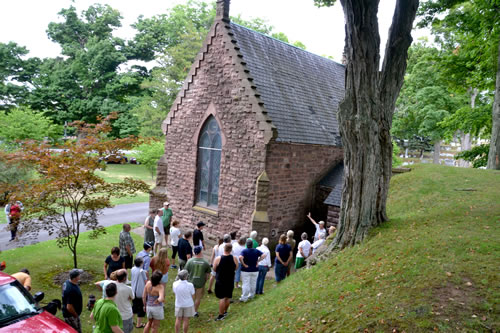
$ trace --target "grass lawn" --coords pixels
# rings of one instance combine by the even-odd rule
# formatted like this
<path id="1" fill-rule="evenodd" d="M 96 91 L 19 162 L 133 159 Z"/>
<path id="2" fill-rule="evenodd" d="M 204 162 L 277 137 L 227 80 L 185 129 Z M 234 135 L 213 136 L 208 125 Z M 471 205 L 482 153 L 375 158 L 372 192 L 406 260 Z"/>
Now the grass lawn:
<path id="1" fill-rule="evenodd" d="M 364 243 L 335 254 L 312 268 L 299 271 L 278 285 L 272 281 L 266 281 L 265 294 L 248 303 L 235 303 L 229 308 L 230 315 L 222 322 L 212 321 L 217 311 L 217 299 L 206 294 L 200 309 L 201 317 L 190 321 L 191 332 L 403 332 L 475 332 L 498 331 L 500 327 L 500 276 L 498 272 L 500 253 L 500 171 L 465 169 L 423 164 L 413 166 L 411 172 L 395 176 L 392 180 L 388 209 L 390 221 L 373 230 Z M 7 261 L 7 273 L 13 273 L 26 266 L 33 274 L 33 291 L 45 290 L 47 300 L 60 296 L 60 287 L 52 283 L 53 276 L 59 272 L 70 269 L 72 260 L 68 251 L 56 248 L 54 240 L 27 247 L 3 252 L 0 259 Z M 97 240 L 89 240 L 85 235 L 80 248 L 79 266 L 96 274 L 96 280 L 103 276 L 102 265 L 112 246 L 116 245 L 120 226 L 108 227 L 108 234 Z M 174 303 L 171 287 L 176 270 L 172 270 L 169 277 L 166 315 L 159 332 L 172 332 L 174 323 Z M 92 285 L 82 285 L 85 301 L 90 293 L 99 294 Z M 84 310 L 82 317 L 85 331 L 90 332 L 89 312 Z M 240 289 L 233 294 L 236 300 L 240 295 Z M 134 234 L 136 245 L 142 241 Z"/>
<path id="2" fill-rule="evenodd" d="M 97 171 L 97 174 L 103 178 L 106 181 L 111 183 L 123 181 L 124 178 L 128 177 L 142 180 L 148 184 L 152 188 L 155 184 L 148 170 L 143 165 L 123 164 L 111 164 L 106 166 L 106 170 L 102 171 Z M 116 198 L 112 200 L 113 205 L 127 204 L 132 203 L 145 202 L 149 202 L 149 194 L 141 192 L 134 196 L 129 196 L 122 198 Z M 4 211 L 4 206 L 0 206 L 0 224 L 6 223 L 6 219 Z"/>

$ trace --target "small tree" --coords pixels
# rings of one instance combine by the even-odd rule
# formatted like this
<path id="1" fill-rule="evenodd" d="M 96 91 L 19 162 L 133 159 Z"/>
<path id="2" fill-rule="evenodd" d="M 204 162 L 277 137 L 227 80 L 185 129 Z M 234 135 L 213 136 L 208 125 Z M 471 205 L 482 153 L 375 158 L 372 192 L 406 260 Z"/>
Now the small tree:
<path id="1" fill-rule="evenodd" d="M 156 173 L 157 165 L 158 161 L 164 153 L 164 143 L 161 141 L 149 141 L 151 142 L 146 142 L 134 148 L 136 152 L 134 155 L 139 163 L 143 164 L 147 168 L 150 173 L 153 180 Z"/>
<path id="2" fill-rule="evenodd" d="M 77 256 L 77 249 L 80 233 L 83 229 L 91 230 L 91 237 L 96 237 L 100 234 L 105 232 L 103 227 L 99 225 L 98 218 L 103 209 L 112 207 L 111 199 L 135 194 L 140 191 L 145 192 L 150 191 L 148 185 L 139 180 L 128 178 L 119 183 L 107 183 L 94 172 L 103 167 L 98 157 L 92 152 L 111 144 L 113 140 L 101 141 L 98 136 L 88 136 L 78 141 L 69 141 L 60 146 L 57 152 L 50 150 L 48 145 L 35 142 L 24 142 L 21 149 L 4 157 L 11 161 L 21 161 L 34 167 L 40 176 L 21 186 L 16 187 L 13 194 L 25 203 L 24 217 L 19 227 L 21 237 L 31 238 L 37 236 L 40 231 L 46 231 L 57 236 L 57 244 L 61 247 L 68 247 L 72 253 L 74 267 L 78 267 Z M 93 128 L 102 128 L 102 122 Z"/>

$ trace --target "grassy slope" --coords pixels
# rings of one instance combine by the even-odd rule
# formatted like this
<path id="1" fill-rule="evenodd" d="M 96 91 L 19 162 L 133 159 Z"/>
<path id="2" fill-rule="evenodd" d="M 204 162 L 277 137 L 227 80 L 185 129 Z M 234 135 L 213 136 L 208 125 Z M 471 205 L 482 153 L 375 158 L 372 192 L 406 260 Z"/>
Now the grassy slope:
<path id="1" fill-rule="evenodd" d="M 500 202 L 500 172 L 443 167 L 430 165 L 418 165 L 412 172 L 394 177 L 392 182 L 389 206 L 391 221 L 374 230 L 371 236 L 361 245 L 348 249 L 311 269 L 299 271 L 277 287 L 273 281 L 266 281 L 265 295 L 249 303 L 236 303 L 230 306 L 230 316 L 222 322 L 213 322 L 217 309 L 217 301 L 213 295 L 205 295 L 200 310 L 201 318 L 191 320 L 190 332 L 214 332 L 305 331 L 316 332 L 391 331 L 395 328 L 399 331 L 416 332 L 436 329 L 440 331 L 485 331 L 489 327 L 499 328 L 500 281 L 498 271 L 500 252 L 499 238 Z M 0 260 L 7 260 L 7 273 L 13 273 L 24 267 L 29 268 L 34 278 L 33 289 L 46 291 L 46 301 L 60 296 L 60 287 L 51 282 L 54 274 L 71 268 L 72 261 L 68 251 L 56 248 L 54 240 L 1 253 Z M 120 226 L 108 227 L 108 234 L 97 240 L 90 240 L 84 236 L 79 249 L 79 266 L 96 274 L 96 280 L 102 277 L 102 264 L 109 251 L 117 242 Z M 176 270 L 172 270 L 167 288 L 167 306 L 160 332 L 173 331 L 174 311 L 171 286 Z M 91 284 L 82 285 L 85 303 L 89 294 L 100 295 Z M 82 315 L 85 332 L 90 332 L 89 312 L 85 309 Z M 478 189 L 471 192 L 453 190 L 465 188 Z M 140 237 L 133 235 L 137 245 L 141 243 Z M 234 294 L 235 300 L 240 296 L 239 288 Z"/>
<path id="2" fill-rule="evenodd" d="M 489 327 L 500 328 L 500 280 L 498 272 L 500 253 L 500 172 L 466 169 L 429 165 L 417 165 L 412 172 L 394 177 L 392 181 L 388 211 L 391 221 L 374 230 L 369 238 L 361 245 L 346 250 L 313 268 L 295 274 L 281 285 L 249 305 L 245 312 L 253 315 L 251 320 L 244 316 L 232 316 L 220 327 L 220 332 L 293 331 L 327 332 L 380 331 L 385 332 L 394 330 L 412 332 L 436 330 L 443 331 L 485 331 Z M 456 189 L 473 188 L 477 191 L 456 191 Z"/>
<path id="3" fill-rule="evenodd" d="M 148 184 L 151 188 L 155 185 L 150 174 L 145 167 L 146 166 L 140 165 L 126 164 L 122 165 L 118 164 L 111 164 L 106 166 L 106 170 L 102 171 L 97 171 L 97 174 L 103 178 L 106 182 L 118 182 L 123 181 L 124 178 L 129 177 L 142 180 Z M 138 195 L 121 198 L 116 198 L 111 201 L 115 205 L 132 203 L 143 202 L 149 202 L 149 193 L 138 193 Z M 4 210 L 4 206 L 0 206 L 0 224 L 6 223 L 6 220 Z"/>

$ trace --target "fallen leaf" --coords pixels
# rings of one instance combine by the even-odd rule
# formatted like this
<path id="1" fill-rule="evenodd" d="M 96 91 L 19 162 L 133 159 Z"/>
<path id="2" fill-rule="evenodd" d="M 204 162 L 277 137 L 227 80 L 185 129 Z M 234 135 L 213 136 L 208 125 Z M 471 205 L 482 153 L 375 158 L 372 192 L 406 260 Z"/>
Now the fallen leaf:
<path id="1" fill-rule="evenodd" d="M 446 275 L 449 277 L 453 276 L 452 275 L 452 273 L 450 272 L 446 272 Z"/>

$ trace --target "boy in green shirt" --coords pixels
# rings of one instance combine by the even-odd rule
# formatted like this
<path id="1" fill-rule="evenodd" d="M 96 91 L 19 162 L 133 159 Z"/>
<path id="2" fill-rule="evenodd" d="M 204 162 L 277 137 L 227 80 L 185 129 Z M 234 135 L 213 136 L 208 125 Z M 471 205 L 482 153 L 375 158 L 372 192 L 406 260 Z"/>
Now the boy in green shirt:
<path id="1" fill-rule="evenodd" d="M 101 299 L 96 302 L 93 310 L 91 314 L 91 319 L 94 319 L 96 323 L 93 333 L 123 333 L 123 324 L 122 320 L 121 315 L 114 300 L 117 293 L 117 287 L 115 283 L 109 283 L 106 287 L 105 291 L 107 296 L 105 299 Z"/>
<path id="2" fill-rule="evenodd" d="M 198 317 L 198 309 L 200 305 L 204 292 L 204 287 L 206 282 L 210 275 L 211 269 L 209 262 L 203 258 L 202 250 L 202 246 L 195 246 L 193 251 L 194 253 L 194 257 L 188 260 L 186 264 L 185 268 L 189 273 L 189 282 L 193 283 L 195 290 L 195 298 L 194 302 L 195 312 L 195 317 Z"/>
<path id="3" fill-rule="evenodd" d="M 167 247 L 168 247 L 169 243 L 168 241 L 168 237 L 170 233 L 170 225 L 171 219 L 173 215 L 172 209 L 169 208 L 169 202 L 165 202 L 163 203 L 164 207 L 162 208 L 163 214 L 162 216 L 161 216 L 165 234 L 165 239 Z"/>

